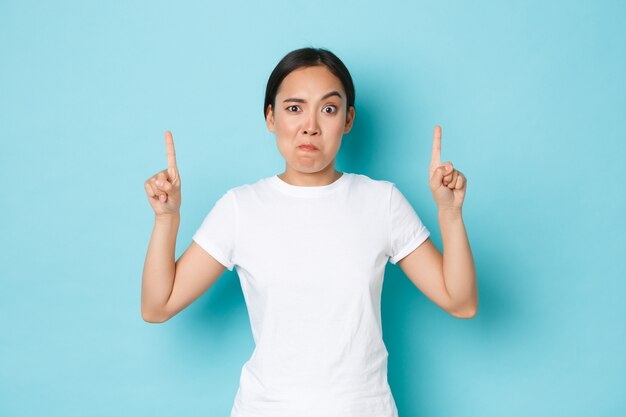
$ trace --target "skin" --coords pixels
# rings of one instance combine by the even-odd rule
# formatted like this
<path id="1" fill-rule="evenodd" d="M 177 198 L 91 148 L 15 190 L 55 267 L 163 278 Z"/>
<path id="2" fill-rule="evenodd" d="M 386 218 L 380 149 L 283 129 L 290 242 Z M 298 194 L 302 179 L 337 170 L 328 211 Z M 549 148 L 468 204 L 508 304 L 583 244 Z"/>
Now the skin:
<path id="1" fill-rule="evenodd" d="M 478 293 L 475 266 L 462 216 L 462 205 L 465 197 L 467 180 L 464 174 L 454 168 L 451 162 L 441 163 L 441 142 L 442 130 L 440 126 L 435 126 L 432 145 L 431 160 L 429 167 L 429 186 L 437 206 L 444 251 L 442 255 L 429 237 L 417 248 L 397 263 L 411 281 L 433 302 L 457 318 L 471 318 L 476 315 L 478 307 Z"/>
<path id="2" fill-rule="evenodd" d="M 335 160 L 342 141 L 342 136 L 351 130 L 355 115 L 354 106 L 347 107 L 346 94 L 339 79 L 325 66 L 301 67 L 293 71 L 284 78 L 277 92 L 274 109 L 268 104 L 266 111 L 266 124 L 269 131 L 275 133 L 277 148 L 285 160 L 285 171 L 277 176 L 289 184 L 301 186 L 318 186 L 327 185 L 338 179 L 343 174 L 335 170 Z M 297 147 L 304 143 L 313 143 L 319 150 L 305 151 Z M 323 98 L 328 92 L 337 91 L 342 97 L 333 96 Z"/>
<path id="3" fill-rule="evenodd" d="M 275 112 L 271 105 L 266 109 L 266 123 L 269 130 L 275 133 L 277 146 L 286 163 L 285 171 L 278 176 L 289 184 L 301 186 L 321 186 L 335 182 L 343 173 L 335 171 L 335 161 L 343 135 L 351 130 L 355 114 L 354 107 L 347 108 L 345 92 L 339 79 L 324 66 L 299 68 L 285 77 L 277 93 Z M 153 323 L 161 323 L 168 320 L 194 301 L 214 284 L 226 268 L 193 241 L 179 259 L 175 261 L 175 243 L 180 220 L 181 184 L 171 132 L 167 131 L 165 137 L 168 167 L 152 176 L 144 184 L 149 201 L 155 213 L 155 223 L 147 253 L 142 282 L 141 309 L 143 320 Z M 472 318 L 477 312 L 478 300 L 475 267 L 462 217 L 462 209 L 467 183 L 465 176 L 449 162 L 441 163 L 441 126 L 436 126 L 434 131 L 431 160 L 428 173 L 431 192 L 437 205 L 444 250 L 443 256 L 429 238 L 413 251 L 397 263 L 416 287 L 437 305 L 455 317 Z M 308 152 L 297 148 L 303 143 L 313 143 L 319 150 Z M 337 91 L 341 96 L 322 97 L 332 91 Z M 300 101 L 283 101 L 294 97 Z"/>

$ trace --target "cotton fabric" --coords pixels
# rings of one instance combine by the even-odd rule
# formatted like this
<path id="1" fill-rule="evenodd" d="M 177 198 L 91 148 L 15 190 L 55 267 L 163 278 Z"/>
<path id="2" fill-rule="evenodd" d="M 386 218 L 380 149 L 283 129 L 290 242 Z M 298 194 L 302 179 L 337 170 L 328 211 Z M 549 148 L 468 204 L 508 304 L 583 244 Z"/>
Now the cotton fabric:
<path id="1" fill-rule="evenodd" d="M 276 175 L 229 189 L 218 199 L 193 236 L 193 240 L 230 271 L 236 269 L 248 311 L 255 348 L 250 358 L 242 366 L 239 386 L 231 412 L 231 417 L 398 417 L 397 408 L 387 380 L 388 352 L 382 338 L 380 303 L 384 272 L 387 261 L 395 264 L 425 241 L 430 233 L 406 198 L 392 182 L 372 179 L 365 175 L 344 172 L 340 178 L 328 185 L 308 187 L 288 184 Z"/>

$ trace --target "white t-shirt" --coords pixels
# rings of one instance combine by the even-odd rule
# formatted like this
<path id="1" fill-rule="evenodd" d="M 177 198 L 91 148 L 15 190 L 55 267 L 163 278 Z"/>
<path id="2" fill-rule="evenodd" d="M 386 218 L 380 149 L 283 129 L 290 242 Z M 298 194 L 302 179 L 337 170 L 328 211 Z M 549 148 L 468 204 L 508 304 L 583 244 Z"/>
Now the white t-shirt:
<path id="1" fill-rule="evenodd" d="M 236 267 L 248 311 L 255 348 L 250 358 L 242 367 L 239 386 L 230 417 L 397 417 L 398 413 L 387 379 L 387 350 L 382 338 L 380 305 L 384 271 L 388 259 L 393 265 L 423 243 L 430 234 L 408 201 L 392 182 L 372 179 L 362 174 L 344 173 L 337 181 L 325 186 L 297 186 L 286 183 L 276 175 L 230 189 L 217 201 L 193 236 L 193 240 L 231 271 Z"/>

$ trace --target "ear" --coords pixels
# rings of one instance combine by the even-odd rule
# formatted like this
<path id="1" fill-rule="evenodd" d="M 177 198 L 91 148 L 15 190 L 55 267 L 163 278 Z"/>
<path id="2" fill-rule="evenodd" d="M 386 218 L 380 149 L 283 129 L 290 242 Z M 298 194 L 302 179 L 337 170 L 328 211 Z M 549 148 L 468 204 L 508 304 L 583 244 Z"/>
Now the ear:
<path id="1" fill-rule="evenodd" d="M 274 120 L 274 114 L 271 103 L 270 105 L 269 103 L 266 109 L 266 125 L 269 131 L 273 132 L 275 131 Z"/>
<path id="2" fill-rule="evenodd" d="M 354 106 L 350 106 L 347 114 L 345 127 L 344 130 L 344 134 L 349 133 L 352 127 L 355 115 L 355 110 Z"/>

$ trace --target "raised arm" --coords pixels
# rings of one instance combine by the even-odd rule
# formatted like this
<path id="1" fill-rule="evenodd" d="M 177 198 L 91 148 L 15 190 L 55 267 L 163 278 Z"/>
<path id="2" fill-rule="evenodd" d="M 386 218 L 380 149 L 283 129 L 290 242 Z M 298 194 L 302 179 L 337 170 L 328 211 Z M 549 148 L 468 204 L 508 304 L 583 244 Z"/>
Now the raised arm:
<path id="1" fill-rule="evenodd" d="M 168 320 L 189 305 L 216 282 L 226 268 L 197 244 L 193 241 L 179 259 L 175 262 L 175 251 L 178 228 L 180 223 L 181 187 L 180 177 L 177 166 L 172 135 L 169 131 L 165 133 L 168 168 L 149 178 L 144 184 L 151 205 L 155 212 L 155 222 L 147 252 L 142 279 L 141 308 L 142 319 L 152 323 L 161 323 Z"/>
<path id="2" fill-rule="evenodd" d="M 163 316 L 164 307 L 172 291 L 176 271 L 175 258 L 175 250 L 177 234 L 180 222 L 181 190 L 181 181 L 177 166 L 173 138 L 171 132 L 167 131 L 165 135 L 167 162 L 167 168 L 150 177 L 144 184 L 148 200 L 155 213 L 155 222 L 147 252 L 142 279 L 141 306 L 141 313 L 144 320 L 151 322 L 160 321 Z"/>
<path id="3" fill-rule="evenodd" d="M 438 216 L 443 242 L 443 256 L 429 238 L 409 255 L 397 262 L 407 276 L 430 300 L 457 318 L 471 318 L 475 316 L 478 308 L 478 293 L 474 261 L 462 216 L 462 208 L 466 187 L 466 178 L 462 173 L 454 169 L 451 162 L 440 163 L 441 145 L 441 128 L 436 125 L 433 140 L 431 163 L 429 168 L 430 188 L 438 207 Z"/>

